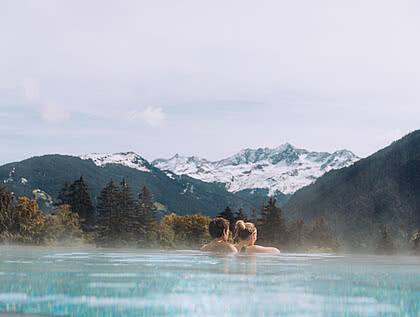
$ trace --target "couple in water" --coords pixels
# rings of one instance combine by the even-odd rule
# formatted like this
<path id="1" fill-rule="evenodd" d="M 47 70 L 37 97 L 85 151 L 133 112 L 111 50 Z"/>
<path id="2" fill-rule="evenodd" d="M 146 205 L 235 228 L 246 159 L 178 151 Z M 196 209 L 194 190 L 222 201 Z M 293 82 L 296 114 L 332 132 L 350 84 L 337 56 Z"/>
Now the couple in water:
<path id="1" fill-rule="evenodd" d="M 280 253 L 279 249 L 272 247 L 266 247 L 255 245 L 257 238 L 257 230 L 254 224 L 249 222 L 246 223 L 241 220 L 237 221 L 235 225 L 234 240 L 237 238 L 237 244 L 232 244 L 227 241 L 229 236 L 229 221 L 223 218 L 216 218 L 211 221 L 209 225 L 209 231 L 212 241 L 201 248 L 200 250 L 206 252 L 229 253 L 234 253 L 238 252 L 247 253 Z"/>

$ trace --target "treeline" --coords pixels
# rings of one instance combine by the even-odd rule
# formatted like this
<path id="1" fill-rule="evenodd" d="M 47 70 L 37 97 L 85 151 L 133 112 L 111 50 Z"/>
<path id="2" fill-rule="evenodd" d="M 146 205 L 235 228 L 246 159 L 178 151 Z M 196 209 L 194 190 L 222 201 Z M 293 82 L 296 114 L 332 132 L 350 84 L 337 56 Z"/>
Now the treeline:
<path id="1" fill-rule="evenodd" d="M 95 245 L 101 247 L 148 247 L 179 248 L 196 248 L 209 241 L 208 225 L 211 218 L 200 214 L 180 216 L 173 214 L 162 217 L 157 209 L 153 200 L 153 196 L 146 186 L 141 189 L 139 194 L 135 197 L 125 179 L 117 186 L 111 179 L 105 186 L 97 199 L 98 203 L 94 206 L 88 191 L 88 187 L 83 177 L 71 183 L 65 183 L 60 190 L 54 214 L 44 215 L 40 209 L 36 200 L 32 200 L 26 197 L 15 198 L 13 194 L 8 191 L 7 187 L 0 187 L 0 243 L 5 244 L 42 245 Z"/>
<path id="2" fill-rule="evenodd" d="M 270 197 L 268 202 L 262 205 L 259 210 L 253 210 L 249 218 L 240 208 L 237 212 L 233 212 L 229 206 L 224 211 L 219 214 L 219 216 L 229 220 L 231 224 L 230 230 L 234 233 L 234 226 L 237 220 L 241 220 L 253 222 L 256 226 L 258 239 L 257 244 L 268 246 L 274 246 L 286 251 L 307 251 L 326 252 L 337 251 L 340 245 L 337 239 L 331 236 L 328 231 L 328 227 L 325 218 L 320 218 L 310 225 L 305 224 L 303 220 L 299 220 L 289 223 L 284 215 L 283 210 L 276 205 L 276 200 Z"/>
<path id="3" fill-rule="evenodd" d="M 37 201 L 25 197 L 15 198 L 6 187 L 0 187 L 0 243 L 7 243 L 37 245 L 94 245 L 102 247 L 181 248 L 197 248 L 211 240 L 208 231 L 209 217 L 199 214 L 180 216 L 173 214 L 163 216 L 157 208 L 150 190 L 144 185 L 135 196 L 124 178 L 118 186 L 111 179 L 104 187 L 96 201 L 96 207 L 92 202 L 87 185 L 82 177 L 71 183 L 65 183 L 60 190 L 54 214 L 44 215 L 38 206 Z M 338 239 L 330 235 L 326 219 L 321 217 L 311 224 L 305 224 L 303 220 L 288 221 L 281 208 L 276 205 L 276 199 L 270 198 L 267 203 L 262 204 L 259 209 L 252 209 L 248 216 L 241 208 L 235 212 L 228 206 L 218 215 L 230 221 L 232 233 L 237 220 L 251 221 L 256 225 L 258 232 L 258 244 L 279 247 L 282 251 L 326 252 L 337 251 L 340 246 Z M 381 254 L 395 254 L 398 249 L 384 225 L 378 234 L 375 252 Z M 420 255 L 420 231 L 411 238 L 413 250 Z"/>
<path id="4" fill-rule="evenodd" d="M 36 200 L 31 200 L 25 197 L 21 197 L 17 199 L 10 193 L 6 187 L 0 187 L 0 243 L 5 243 L 37 245 L 47 245 L 51 244 L 62 245 L 66 245 L 70 240 L 73 245 L 78 245 L 87 243 L 90 238 L 90 234 L 83 231 L 81 226 L 82 220 L 79 215 L 71 211 L 71 206 L 67 205 L 58 206 L 54 215 L 43 215 Z"/>
<path id="5" fill-rule="evenodd" d="M 282 209 L 276 205 L 276 199 L 270 198 L 267 204 L 263 204 L 259 210 L 253 209 L 249 218 L 241 209 L 235 212 L 229 207 L 218 215 L 230 221 L 230 229 L 233 233 L 236 221 L 241 220 L 253 222 L 257 228 L 258 244 L 269 246 L 274 246 L 286 251 L 319 252 L 335 252 L 340 249 L 341 245 L 338 239 L 330 234 L 326 218 L 322 217 L 318 218 L 311 224 L 305 224 L 303 220 L 288 221 L 284 214 Z M 412 253 L 420 255 L 420 230 L 412 236 L 408 238 L 408 246 L 407 250 L 398 250 L 396 244 L 389 233 L 386 225 L 381 225 L 376 236 L 374 242 L 374 246 L 369 252 L 381 255 L 392 255 L 396 254 L 400 251 Z M 351 237 L 356 239 L 359 237 Z"/>

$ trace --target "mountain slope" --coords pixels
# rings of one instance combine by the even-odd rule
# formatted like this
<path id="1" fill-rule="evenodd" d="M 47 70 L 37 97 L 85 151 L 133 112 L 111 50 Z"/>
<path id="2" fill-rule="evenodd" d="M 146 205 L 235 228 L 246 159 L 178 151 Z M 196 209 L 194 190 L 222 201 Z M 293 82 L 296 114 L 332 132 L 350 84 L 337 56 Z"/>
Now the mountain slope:
<path id="1" fill-rule="evenodd" d="M 235 210 L 241 207 L 248 211 L 252 205 L 258 205 L 259 201 L 252 202 L 245 197 L 228 192 L 223 184 L 213 183 L 215 184 L 205 183 L 187 176 L 178 176 L 168 172 L 165 173 L 154 167 L 141 157 L 131 152 L 127 153 L 120 153 L 114 156 L 104 155 L 83 156 L 84 160 L 78 157 L 58 155 L 47 155 L 28 159 L 23 161 L 0 166 L 0 181 L 16 196 L 38 197 L 44 210 L 50 209 L 50 205 L 57 195 L 64 182 L 71 182 L 83 175 L 88 186 L 94 203 L 97 197 L 104 186 L 111 178 L 118 184 L 124 176 L 136 195 L 145 184 L 151 190 L 156 201 L 167 207 L 168 212 L 174 212 L 178 214 L 193 213 L 204 213 L 210 216 L 215 216 L 228 205 Z M 123 159 L 124 162 L 130 162 L 137 166 L 123 166 L 116 158 Z"/>
<path id="2" fill-rule="evenodd" d="M 285 207 L 286 213 L 296 218 L 303 218 L 307 223 L 320 216 L 327 217 L 333 234 L 337 235 L 357 248 L 362 244 L 371 244 L 376 237 L 380 223 L 387 224 L 395 238 L 401 242 L 408 239 L 403 236 L 420 227 L 420 130 L 418 130 L 365 159 L 360 160 L 353 165 L 343 169 L 331 171 L 320 178 L 313 184 L 298 191 L 291 197 Z"/>
<path id="3" fill-rule="evenodd" d="M 343 150 L 332 153 L 320 152 L 310 152 L 306 150 L 296 148 L 287 143 L 274 149 L 264 148 L 243 150 L 229 158 L 214 162 L 196 157 L 185 157 L 177 155 L 169 159 L 158 159 L 153 161 L 152 165 L 162 170 L 168 170 L 178 175 L 186 175 L 207 182 L 218 182 L 225 183 L 228 191 L 235 192 L 252 189 L 267 189 L 270 195 L 280 192 L 287 195 L 292 194 L 297 190 L 312 183 L 316 179 L 332 169 L 337 169 L 351 165 L 359 159 L 356 155 L 349 151 Z"/>

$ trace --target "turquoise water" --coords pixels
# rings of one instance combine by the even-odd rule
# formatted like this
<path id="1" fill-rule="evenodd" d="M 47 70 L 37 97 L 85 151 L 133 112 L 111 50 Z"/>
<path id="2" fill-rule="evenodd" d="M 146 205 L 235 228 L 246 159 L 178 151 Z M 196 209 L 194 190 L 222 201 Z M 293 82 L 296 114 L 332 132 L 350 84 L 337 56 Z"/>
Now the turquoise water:
<path id="1" fill-rule="evenodd" d="M 169 251 L 90 249 L 60 249 L 0 247 L 0 312 L 16 312 L 60 316 L 227 316 L 283 315 L 298 316 L 420 316 L 420 257 L 339 256 L 315 254 L 293 254 L 217 257 L 195 251 Z"/>

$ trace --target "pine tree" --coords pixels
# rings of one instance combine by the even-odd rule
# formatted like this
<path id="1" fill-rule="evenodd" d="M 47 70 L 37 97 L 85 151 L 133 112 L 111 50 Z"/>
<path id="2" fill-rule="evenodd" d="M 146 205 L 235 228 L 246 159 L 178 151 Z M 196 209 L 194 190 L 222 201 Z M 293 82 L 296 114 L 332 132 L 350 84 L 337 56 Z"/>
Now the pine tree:
<path id="1" fill-rule="evenodd" d="M 287 239 L 287 228 L 285 218 L 284 218 L 282 209 L 276 206 L 276 200 L 270 197 L 268 203 L 262 207 L 261 214 L 261 228 L 259 232 L 262 240 L 267 243 L 277 245 L 281 245 L 285 243 Z"/>
<path id="2" fill-rule="evenodd" d="M 98 221 L 99 229 L 98 236 L 99 244 L 108 245 L 117 240 L 119 236 L 120 224 L 117 220 L 121 217 L 119 215 L 118 200 L 118 189 L 112 179 L 111 179 L 109 183 L 105 185 L 105 186 L 98 198 L 97 213 L 98 211 Z"/>
<path id="3" fill-rule="evenodd" d="M 235 221 L 242 220 L 245 222 L 248 222 L 248 218 L 246 214 L 243 212 L 242 208 L 239 208 L 237 212 L 235 212 L 234 219 L 235 224 L 237 222 Z"/>
<path id="4" fill-rule="evenodd" d="M 78 213 L 80 217 L 85 220 L 85 224 L 84 228 L 86 229 L 94 225 L 95 221 L 95 210 L 92 204 L 87 185 L 84 181 L 82 175 L 79 180 L 74 181 L 70 186 L 68 192 L 69 192 L 68 201 L 72 208 L 72 211 Z"/>
<path id="5" fill-rule="evenodd" d="M 387 230 L 387 226 L 383 224 L 380 236 L 377 242 L 376 251 L 377 254 L 382 254 L 391 255 L 396 253 L 397 249 L 395 243 L 389 234 Z"/>
<path id="6" fill-rule="evenodd" d="M 289 227 L 288 234 L 288 244 L 290 248 L 300 248 L 304 246 L 307 241 L 308 237 L 308 231 L 305 225 L 303 220 L 295 220 L 297 221 L 291 223 Z"/>
<path id="7" fill-rule="evenodd" d="M 122 234 L 121 239 L 130 244 L 137 243 L 135 242 L 138 238 L 141 224 L 137 215 L 136 205 L 134 200 L 133 195 L 127 183 L 124 177 L 118 190 L 118 206 L 120 218 L 119 221 L 122 230 L 121 232 Z"/>
<path id="8" fill-rule="evenodd" d="M 13 225 L 14 219 L 13 220 L 14 214 L 14 199 L 13 195 L 9 192 L 7 187 L 3 186 L 0 186 L 0 235 L 5 234 L 7 234 Z"/>
<path id="9" fill-rule="evenodd" d="M 143 226 L 147 227 L 149 224 L 157 220 L 158 217 L 157 210 L 156 206 L 154 205 L 153 196 L 151 192 L 147 187 L 148 186 L 144 185 L 140 193 L 139 192 L 137 207 L 137 214 L 140 218 L 143 223 Z"/>
<path id="10" fill-rule="evenodd" d="M 70 184 L 66 181 L 60 190 L 57 197 L 58 199 L 57 206 L 64 205 L 68 205 L 71 203 L 70 198 Z"/>
<path id="11" fill-rule="evenodd" d="M 251 217 L 250 221 L 255 224 L 257 223 L 257 210 L 253 205 L 251 208 L 251 214 L 250 212 Z"/>
<path id="12" fill-rule="evenodd" d="M 339 242 L 330 235 L 329 232 L 327 222 L 325 218 L 321 217 L 317 219 L 313 225 L 312 230 L 310 231 L 308 239 L 316 246 L 319 248 L 329 248 L 333 250 L 337 250 L 339 246 Z"/>
<path id="13" fill-rule="evenodd" d="M 235 220 L 235 216 L 232 210 L 228 205 L 223 212 L 219 213 L 219 215 L 218 216 L 227 220 L 230 222 L 230 231 L 233 232 L 234 232 Z"/>
<path id="14" fill-rule="evenodd" d="M 414 251 L 416 254 L 420 254 L 420 227 L 418 231 L 414 236 L 413 239 L 414 246 L 413 247 Z"/>

